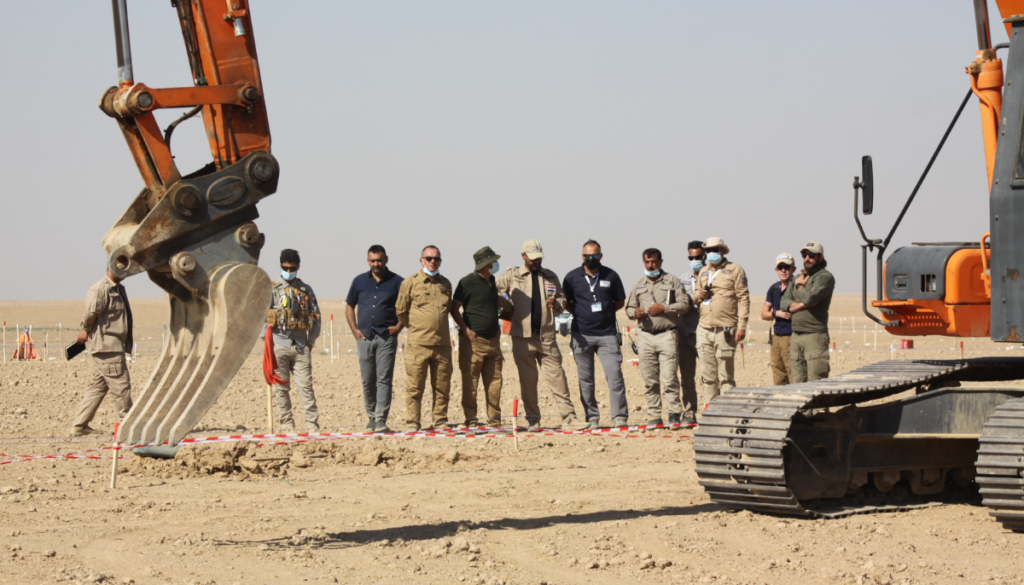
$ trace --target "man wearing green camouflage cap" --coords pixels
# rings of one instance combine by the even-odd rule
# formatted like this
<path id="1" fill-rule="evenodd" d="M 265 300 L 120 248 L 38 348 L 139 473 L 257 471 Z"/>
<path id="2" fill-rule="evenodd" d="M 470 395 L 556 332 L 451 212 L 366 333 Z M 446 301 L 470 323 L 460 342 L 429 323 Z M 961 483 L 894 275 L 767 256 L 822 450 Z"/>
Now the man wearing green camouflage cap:
<path id="1" fill-rule="evenodd" d="M 830 371 L 829 336 L 828 325 L 829 311 L 835 285 L 835 278 L 826 268 L 823 246 L 817 242 L 812 241 L 807 243 L 801 251 L 804 262 L 804 270 L 795 282 L 795 286 L 788 287 L 780 303 L 792 316 L 792 326 L 793 334 L 790 344 L 792 383 L 799 383 L 828 378 Z"/>
<path id="2" fill-rule="evenodd" d="M 460 328 L 459 343 L 459 363 L 462 379 L 462 404 L 466 419 L 465 426 L 470 427 L 479 426 L 476 392 L 477 384 L 482 378 L 487 409 L 487 426 L 501 426 L 500 404 L 503 358 L 500 346 L 499 297 L 494 274 L 499 268 L 499 256 L 488 245 L 473 254 L 475 265 L 474 271 L 459 281 L 453 296 L 452 317 Z"/>

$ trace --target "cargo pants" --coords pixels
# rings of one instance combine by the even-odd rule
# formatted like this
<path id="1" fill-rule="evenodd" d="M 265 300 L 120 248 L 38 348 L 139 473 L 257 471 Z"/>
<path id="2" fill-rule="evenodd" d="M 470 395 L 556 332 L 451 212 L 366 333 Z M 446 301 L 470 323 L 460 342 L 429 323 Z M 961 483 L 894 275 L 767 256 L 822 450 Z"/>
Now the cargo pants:
<path id="1" fill-rule="evenodd" d="M 698 327 L 697 335 L 702 367 L 703 389 L 703 402 L 708 404 L 722 392 L 735 388 L 734 360 L 736 344 L 735 336 L 735 329 L 727 329 L 721 327 L 709 329 L 704 327 Z"/>
<path id="2" fill-rule="evenodd" d="M 89 385 L 79 406 L 79 411 L 73 424 L 74 428 L 86 428 L 93 419 L 102 401 L 108 392 L 112 392 L 120 419 L 124 418 L 132 406 L 130 375 L 127 366 L 125 352 L 98 352 L 91 355 L 94 369 Z"/>
<path id="3" fill-rule="evenodd" d="M 828 332 L 814 333 L 794 333 L 791 338 L 790 353 L 792 377 L 792 383 L 799 383 L 828 378 L 830 371 L 830 358 L 829 347 L 830 337 Z"/>
<path id="4" fill-rule="evenodd" d="M 479 425 L 476 389 L 482 379 L 487 411 L 487 425 L 493 427 L 501 425 L 501 391 L 503 383 L 502 370 L 504 360 L 500 345 L 500 334 L 496 334 L 492 339 L 486 339 L 481 336 L 472 341 L 464 334 L 460 333 L 459 344 L 459 365 L 462 378 L 462 405 L 468 427 Z"/>
<path id="5" fill-rule="evenodd" d="M 405 359 L 407 376 L 406 403 L 406 422 L 410 425 L 420 425 L 422 400 L 428 376 L 433 389 L 432 398 L 433 426 L 445 426 L 448 422 L 448 406 L 450 395 L 451 377 L 453 370 L 451 355 L 452 347 L 446 344 L 433 346 L 414 345 L 410 344 L 407 348 Z"/>
<path id="6" fill-rule="evenodd" d="M 662 392 L 664 392 L 668 414 L 673 418 L 679 418 L 682 412 L 682 405 L 680 399 L 680 384 L 677 371 L 678 365 L 678 331 L 673 329 L 656 332 L 639 331 L 637 338 L 639 369 L 645 385 L 645 397 L 647 404 L 649 421 L 662 421 Z"/>
<path id="7" fill-rule="evenodd" d="M 274 343 L 274 352 L 279 367 L 274 372 L 287 383 L 283 385 L 274 385 L 274 391 L 278 421 L 283 429 L 294 428 L 290 390 L 293 381 L 300 398 L 307 430 L 319 430 L 317 405 L 313 385 L 311 357 L 311 348 L 307 345 L 303 347 L 278 345 Z"/>
<path id="8" fill-rule="evenodd" d="M 539 394 L 538 389 L 541 373 L 545 383 L 551 390 L 559 411 L 559 416 L 563 420 L 570 416 L 575 417 L 575 410 L 570 397 L 566 375 L 562 365 L 562 356 L 555 338 L 543 339 L 538 334 L 530 337 L 512 337 L 512 351 L 519 375 L 521 394 L 527 420 L 530 425 L 540 424 L 542 416 L 539 404 Z"/>
<path id="9" fill-rule="evenodd" d="M 678 336 L 678 363 L 680 379 L 682 403 L 684 412 L 696 413 L 698 402 L 696 387 L 697 366 L 699 362 L 699 357 L 696 333 L 684 334 L 680 332 Z"/>
<path id="10" fill-rule="evenodd" d="M 773 385 L 786 385 L 792 383 L 791 354 L 791 342 L 792 336 L 785 336 L 773 335 L 770 353 L 770 363 L 773 379 Z"/>

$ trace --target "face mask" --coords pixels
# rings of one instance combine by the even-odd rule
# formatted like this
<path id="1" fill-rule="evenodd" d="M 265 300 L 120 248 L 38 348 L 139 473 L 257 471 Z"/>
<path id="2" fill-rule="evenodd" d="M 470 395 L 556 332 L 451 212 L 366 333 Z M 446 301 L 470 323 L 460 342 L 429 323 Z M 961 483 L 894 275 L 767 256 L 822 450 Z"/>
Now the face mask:
<path id="1" fill-rule="evenodd" d="M 600 260 L 596 258 L 587 258 L 583 263 L 586 268 L 593 270 L 599 268 L 601 264 Z"/>
<path id="2" fill-rule="evenodd" d="M 645 273 L 647 277 L 654 278 L 660 275 L 660 269 L 655 269 L 657 270 L 649 271 L 645 270 Z"/>
<path id="3" fill-rule="evenodd" d="M 282 270 L 281 277 L 286 281 L 290 282 L 296 278 L 298 272 L 289 272 Z"/>
<path id="4" fill-rule="evenodd" d="M 690 263 L 692 271 L 696 274 L 702 269 L 703 265 L 703 261 L 699 260 L 691 260 Z"/>
<path id="5" fill-rule="evenodd" d="M 722 257 L 720 253 L 714 252 L 709 252 L 706 257 L 709 264 L 713 266 L 717 265 L 722 262 Z"/>
<path id="6" fill-rule="evenodd" d="M 490 271 L 492 275 L 497 273 L 500 267 L 500 265 L 498 261 L 496 261 L 492 263 L 493 264 L 489 267 L 489 271 Z"/>
<path id="7" fill-rule="evenodd" d="M 439 272 L 439 269 L 434 271 L 430 271 L 425 267 L 422 268 L 423 272 L 429 276 L 434 277 L 432 276 L 436 276 Z"/>

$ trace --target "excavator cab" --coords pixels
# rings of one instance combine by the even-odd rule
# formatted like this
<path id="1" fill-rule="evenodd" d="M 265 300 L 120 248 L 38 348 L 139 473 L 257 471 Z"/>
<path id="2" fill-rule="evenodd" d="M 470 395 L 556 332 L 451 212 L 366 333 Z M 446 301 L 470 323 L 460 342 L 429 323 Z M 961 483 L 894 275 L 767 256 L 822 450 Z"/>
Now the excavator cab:
<path id="1" fill-rule="evenodd" d="M 193 86 L 163 89 L 151 88 L 133 79 L 126 0 L 112 0 L 119 83 L 105 92 L 98 107 L 118 123 L 143 179 L 144 187 L 103 240 L 110 271 L 123 278 L 144 272 L 167 293 L 170 304 L 169 333 L 158 362 L 134 406 L 120 425 L 116 441 L 129 444 L 177 443 L 192 429 L 230 382 L 252 350 L 271 301 L 271 280 L 256 264 L 265 239 L 253 222 L 259 216 L 255 204 L 277 190 L 280 168 L 270 151 L 270 134 L 247 0 L 174 0 L 193 77 Z M 201 113 L 213 160 L 208 166 L 183 176 L 178 170 L 169 146 L 175 126 Z M 153 111 L 177 107 L 188 111 L 161 132 Z"/>

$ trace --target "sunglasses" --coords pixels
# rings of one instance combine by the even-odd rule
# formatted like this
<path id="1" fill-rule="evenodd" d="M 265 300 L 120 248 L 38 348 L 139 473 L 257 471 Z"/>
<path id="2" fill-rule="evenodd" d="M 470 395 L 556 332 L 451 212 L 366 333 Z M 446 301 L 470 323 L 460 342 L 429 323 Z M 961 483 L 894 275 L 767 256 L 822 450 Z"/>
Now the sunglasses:
<path id="1" fill-rule="evenodd" d="M 801 252 L 801 256 L 806 259 L 806 258 L 811 257 L 816 257 L 820 256 L 819 254 L 803 251 L 805 252 Z"/>
<path id="2" fill-rule="evenodd" d="M 702 260 L 706 257 L 702 254 L 703 255 L 692 256 L 688 256 L 688 260 L 692 261 Z"/>
<path id="3" fill-rule="evenodd" d="M 428 262 L 440 262 L 442 257 L 438 256 L 423 256 L 425 257 L 421 257 Z"/>
<path id="4" fill-rule="evenodd" d="M 706 248 L 705 251 L 706 253 L 710 253 L 714 252 L 716 253 L 721 251 L 721 248 L 715 247 L 713 248 Z"/>
<path id="5" fill-rule="evenodd" d="M 602 255 L 600 254 L 585 254 L 583 255 L 584 259 L 597 259 Z"/>
<path id="6" fill-rule="evenodd" d="M 281 265 L 281 269 L 286 271 L 291 272 L 298 270 L 299 266 L 298 265 L 294 266 L 289 266 Z"/>
<path id="7" fill-rule="evenodd" d="M 775 268 L 779 271 L 791 271 L 793 270 L 793 266 L 788 265 L 784 264 L 780 264 Z"/>

